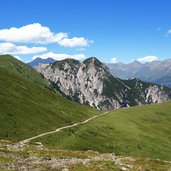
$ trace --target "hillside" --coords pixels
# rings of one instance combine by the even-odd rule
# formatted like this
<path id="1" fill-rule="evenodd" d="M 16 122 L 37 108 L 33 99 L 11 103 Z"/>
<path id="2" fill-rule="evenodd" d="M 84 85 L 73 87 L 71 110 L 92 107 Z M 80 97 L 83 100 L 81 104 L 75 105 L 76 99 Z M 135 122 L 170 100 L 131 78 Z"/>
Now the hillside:
<path id="1" fill-rule="evenodd" d="M 43 76 L 31 68 L 31 67 L 24 63 L 19 60 L 16 59 L 10 55 L 0 55 L 0 68 L 2 68 L 6 69 L 11 72 L 14 73 L 20 74 L 21 76 L 31 80 L 35 83 L 45 87 L 50 88 L 50 86 L 49 82 L 45 79 L 43 79 Z"/>
<path id="2" fill-rule="evenodd" d="M 95 109 L 72 102 L 68 100 L 63 97 L 58 93 L 53 91 L 50 86 L 47 80 L 43 78 L 40 74 L 20 61 L 8 55 L 0 56 L 0 120 L 0 139 L 5 139 L 14 140 L 18 141 L 41 133 L 55 129 L 59 127 L 80 121 L 91 116 L 100 112 Z"/>
<path id="3" fill-rule="evenodd" d="M 51 64 L 39 64 L 35 69 L 39 72 L 46 78 L 52 82 L 53 82 L 55 86 L 63 95 L 72 100 L 78 102 L 82 104 L 87 104 L 93 107 L 104 110 L 109 110 L 127 106 L 133 106 L 143 104 L 155 103 L 159 103 L 167 100 L 171 98 L 171 89 L 160 86 L 135 79 L 131 80 L 122 80 L 112 75 L 109 70 L 107 66 L 94 57 L 90 57 L 82 62 L 74 59 L 67 59 L 55 62 Z"/>
<path id="4" fill-rule="evenodd" d="M 129 108 L 125 109 L 121 109 L 111 112 L 104 116 L 97 118 L 86 124 L 73 128 L 69 128 L 68 130 L 64 130 L 58 133 L 42 137 L 35 140 L 43 143 L 44 145 L 53 146 L 64 149 L 81 150 L 93 150 L 101 152 L 107 152 L 114 153 L 118 155 L 145 157 L 160 159 L 171 160 L 171 132 L 170 134 L 171 126 L 171 102 L 160 104 L 156 104 L 134 107 Z"/>

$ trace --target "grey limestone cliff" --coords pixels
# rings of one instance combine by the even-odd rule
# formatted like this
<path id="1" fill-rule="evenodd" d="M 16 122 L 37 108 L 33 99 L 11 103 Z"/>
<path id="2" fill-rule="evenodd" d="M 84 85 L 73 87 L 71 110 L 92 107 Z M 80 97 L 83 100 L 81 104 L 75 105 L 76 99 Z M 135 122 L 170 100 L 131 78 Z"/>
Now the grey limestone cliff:
<path id="1" fill-rule="evenodd" d="M 124 106 L 128 106 L 141 104 L 152 103 L 158 103 L 166 100 L 170 98 L 170 91 L 165 89 L 160 86 L 142 82 L 140 86 L 138 83 L 138 87 L 135 86 L 136 82 L 129 80 L 125 81 L 111 75 L 106 65 L 102 63 L 98 60 L 93 57 L 82 62 L 72 59 L 67 59 L 60 61 L 55 62 L 51 64 L 41 64 L 36 67 L 36 70 L 42 74 L 45 77 L 55 84 L 59 91 L 63 94 L 69 98 L 82 104 L 87 104 L 96 108 L 104 110 L 108 110 L 112 109 L 119 108 L 125 104 Z"/>

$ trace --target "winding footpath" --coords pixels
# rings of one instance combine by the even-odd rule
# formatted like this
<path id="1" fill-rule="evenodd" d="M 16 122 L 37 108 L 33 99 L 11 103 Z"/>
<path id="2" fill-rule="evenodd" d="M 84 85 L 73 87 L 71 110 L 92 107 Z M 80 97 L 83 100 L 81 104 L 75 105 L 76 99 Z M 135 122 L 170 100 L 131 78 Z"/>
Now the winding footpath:
<path id="1" fill-rule="evenodd" d="M 69 128 L 76 127 L 76 126 L 85 124 L 94 119 L 101 116 L 108 114 L 108 112 L 104 112 L 104 113 L 96 115 L 92 117 L 87 119 L 84 121 L 80 122 L 70 125 L 58 128 L 56 130 L 40 134 L 36 136 L 23 140 L 18 143 L 22 144 L 25 144 L 29 142 L 34 139 L 47 135 L 56 133 L 62 130 Z"/>

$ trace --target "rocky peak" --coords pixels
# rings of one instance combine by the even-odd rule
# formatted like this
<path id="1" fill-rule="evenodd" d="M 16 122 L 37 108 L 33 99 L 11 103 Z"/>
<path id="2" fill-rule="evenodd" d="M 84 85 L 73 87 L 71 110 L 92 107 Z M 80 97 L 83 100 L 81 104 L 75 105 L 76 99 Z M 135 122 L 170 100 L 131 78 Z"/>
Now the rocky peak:
<path id="1" fill-rule="evenodd" d="M 169 99 L 167 93 L 164 89 L 156 88 L 151 89 L 150 84 L 146 84 L 144 81 L 138 84 L 137 80 L 129 80 L 125 81 L 111 75 L 107 66 L 94 57 L 91 57 L 82 62 L 72 59 L 67 59 L 60 61 L 55 62 L 51 64 L 44 65 L 40 65 L 35 69 L 39 72 L 44 75 L 44 77 L 55 83 L 56 86 L 60 92 L 72 100 L 76 101 L 82 104 L 87 104 L 91 106 L 95 107 L 99 109 L 108 110 L 121 107 L 123 103 L 123 98 L 126 105 L 123 106 L 131 105 L 135 105 L 148 103 L 159 102 Z M 162 98 L 158 97 L 162 94 Z M 162 91 L 162 93 L 159 92 Z"/>
<path id="2" fill-rule="evenodd" d="M 98 65 L 100 65 L 98 66 L 103 65 L 101 61 L 100 61 L 95 57 L 91 57 L 87 59 L 82 62 L 86 65 L 93 64 Z"/>
<path id="3" fill-rule="evenodd" d="M 102 70 L 106 73 L 110 73 L 110 72 L 107 66 L 105 65 L 107 64 L 105 64 L 100 61 L 95 57 L 91 57 L 89 58 L 84 61 L 83 60 L 83 64 L 87 67 L 86 68 L 90 69 L 89 68 L 93 67 L 98 71 L 102 71 Z"/>
<path id="4" fill-rule="evenodd" d="M 143 65 L 143 64 L 136 60 L 134 61 L 130 64 L 139 65 Z"/>
<path id="5" fill-rule="evenodd" d="M 73 68 L 78 65 L 80 64 L 80 62 L 74 59 L 68 58 L 60 61 L 57 61 L 51 64 L 51 66 L 53 69 L 57 68 L 61 70 L 64 70 L 62 69 L 66 68 L 66 66 L 68 67 L 72 67 Z"/>

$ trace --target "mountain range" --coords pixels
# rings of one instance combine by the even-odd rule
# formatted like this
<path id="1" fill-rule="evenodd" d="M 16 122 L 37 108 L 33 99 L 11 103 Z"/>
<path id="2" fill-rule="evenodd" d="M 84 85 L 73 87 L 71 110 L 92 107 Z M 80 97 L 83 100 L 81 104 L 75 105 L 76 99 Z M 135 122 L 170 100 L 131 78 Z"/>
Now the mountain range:
<path id="1" fill-rule="evenodd" d="M 171 90 L 165 87 L 150 83 L 144 82 L 140 80 L 136 79 L 128 80 L 122 80 L 112 75 L 109 70 L 107 66 L 96 58 L 92 57 L 81 62 L 77 60 L 71 59 L 67 59 L 55 62 L 51 64 L 40 64 L 34 68 L 39 72 L 54 85 L 55 88 L 59 91 L 65 96 L 74 101 L 94 107 L 98 109 L 107 110 L 130 106 L 153 103 L 159 103 L 167 100 L 171 98 Z"/>
<path id="2" fill-rule="evenodd" d="M 113 64 L 110 63 L 106 64 L 113 76 L 115 76 L 122 79 L 131 79 L 136 78 L 144 81 L 162 85 L 171 88 L 171 59 L 167 59 L 169 60 L 160 61 L 156 61 L 150 62 L 144 64 L 137 61 L 127 64 L 121 63 L 121 62 Z M 46 64 L 55 62 L 55 60 L 49 57 L 49 58 L 46 59 L 38 58 L 35 59 L 31 62 L 27 64 L 34 68 L 39 64 L 41 63 Z"/>
<path id="3" fill-rule="evenodd" d="M 46 64 L 55 62 L 55 60 L 54 59 L 49 57 L 50 58 L 45 59 L 39 58 L 40 57 L 37 58 L 32 61 L 28 63 L 26 63 L 30 66 L 34 68 L 40 63 L 42 63 Z"/>
<path id="4" fill-rule="evenodd" d="M 118 77 L 122 79 L 129 79 L 136 78 L 144 81 L 156 83 L 162 85 L 169 87 L 171 87 L 171 59 L 167 59 L 169 60 L 160 61 L 156 61 L 150 62 L 143 64 L 137 61 L 127 64 L 122 63 L 108 64 L 107 65 L 110 71 L 113 75 Z"/>

